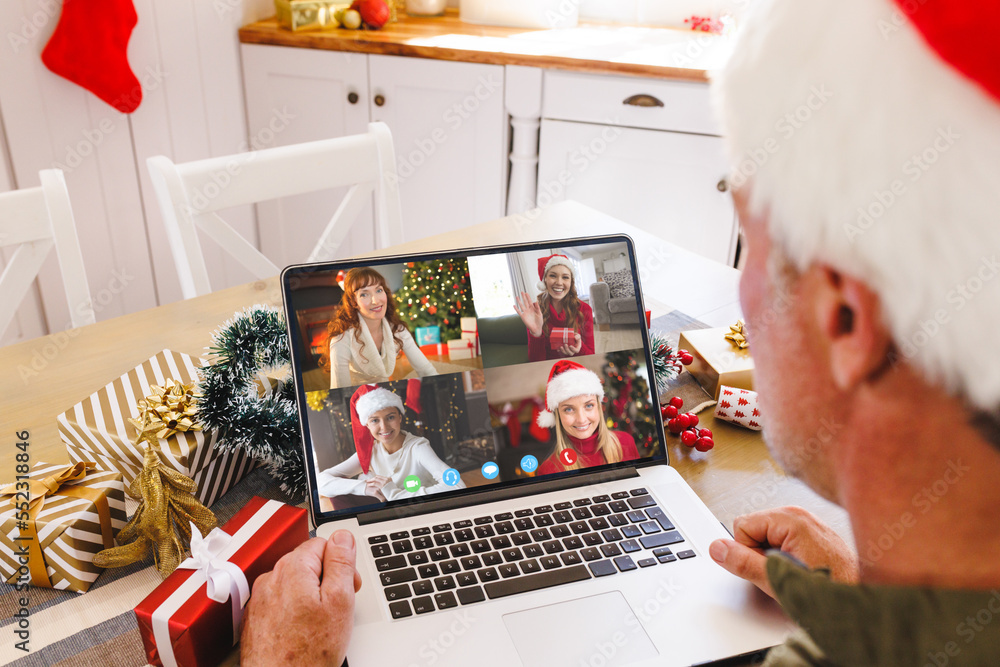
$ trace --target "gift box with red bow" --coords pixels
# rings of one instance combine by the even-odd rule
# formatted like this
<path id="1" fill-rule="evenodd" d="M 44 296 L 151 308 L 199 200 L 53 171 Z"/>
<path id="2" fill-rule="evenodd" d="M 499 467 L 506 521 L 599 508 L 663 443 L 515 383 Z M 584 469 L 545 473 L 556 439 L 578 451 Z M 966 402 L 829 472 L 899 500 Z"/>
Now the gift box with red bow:
<path id="1" fill-rule="evenodd" d="M 473 341 L 475 345 L 475 356 L 481 355 L 481 350 L 478 332 L 478 323 L 477 318 L 473 317 L 460 317 L 461 338 Z"/>
<path id="2" fill-rule="evenodd" d="M 18 474 L 14 482 L 0 490 L 0 573 L 6 582 L 85 593 L 103 570 L 92 562 L 95 554 L 102 549 L 114 546 L 114 536 L 124 525 L 126 517 L 122 474 L 95 470 L 94 462 L 80 462 L 73 464 L 50 464 L 37 462 L 29 470 L 26 463 L 17 465 Z"/>
<path id="3" fill-rule="evenodd" d="M 550 348 L 554 350 L 558 349 L 564 345 L 574 345 L 576 342 L 576 331 L 571 328 L 564 328 L 558 327 L 551 330 L 549 337 Z"/>
<path id="4" fill-rule="evenodd" d="M 134 609 L 149 664 L 167 667 L 214 667 L 228 655 L 239 638 L 243 611 L 255 579 L 273 568 L 279 559 L 308 538 L 307 511 L 277 501 L 254 497 L 232 520 L 203 537 L 193 530 L 191 545 L 192 557 L 186 560 Z"/>
<path id="5" fill-rule="evenodd" d="M 476 346 L 475 342 L 464 338 L 449 340 L 447 343 L 449 359 L 453 360 L 466 359 L 471 359 L 476 357 Z"/>

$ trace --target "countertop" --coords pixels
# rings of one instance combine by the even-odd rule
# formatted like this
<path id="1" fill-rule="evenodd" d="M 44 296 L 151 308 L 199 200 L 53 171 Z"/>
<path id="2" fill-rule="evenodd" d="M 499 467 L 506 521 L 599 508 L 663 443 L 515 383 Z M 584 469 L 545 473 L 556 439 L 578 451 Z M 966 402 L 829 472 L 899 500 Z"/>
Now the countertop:
<path id="1" fill-rule="evenodd" d="M 328 50 L 427 58 L 452 61 L 506 65 L 516 65 L 604 74 L 627 75 L 706 82 L 709 71 L 723 65 L 731 49 L 731 39 L 706 33 L 676 29 L 581 22 L 579 26 L 570 29 L 542 30 L 477 25 L 459 21 L 457 10 L 449 10 L 444 16 L 427 18 L 409 17 L 401 12 L 399 20 L 380 30 L 291 31 L 281 27 L 275 17 L 244 26 L 239 32 L 240 42 Z"/>

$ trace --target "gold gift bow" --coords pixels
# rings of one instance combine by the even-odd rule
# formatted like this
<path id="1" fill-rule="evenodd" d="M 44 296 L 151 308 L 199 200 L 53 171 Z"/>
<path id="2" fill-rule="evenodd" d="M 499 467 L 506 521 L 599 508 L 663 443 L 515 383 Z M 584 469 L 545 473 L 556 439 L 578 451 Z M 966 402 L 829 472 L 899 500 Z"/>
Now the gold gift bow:
<path id="1" fill-rule="evenodd" d="M 156 438 L 165 439 L 180 432 L 201 430 L 201 426 L 193 421 L 197 411 L 196 402 L 197 397 L 193 390 L 194 383 L 182 384 L 168 378 L 164 386 L 154 385 L 149 386 L 151 394 L 137 402 L 139 413 L 137 419 L 129 418 L 131 424 L 141 431 L 152 425 L 157 427 Z"/>
<path id="2" fill-rule="evenodd" d="M 746 349 L 749 344 L 746 336 L 745 325 L 742 319 L 738 319 L 735 325 L 730 325 L 730 332 L 725 334 L 724 338 L 737 346 L 738 349 Z"/>
<path id="3" fill-rule="evenodd" d="M 62 486 L 69 483 L 84 480 L 88 471 L 98 469 L 95 462 L 78 462 L 60 469 L 55 473 L 40 480 L 34 479 L 28 481 L 28 520 L 24 522 L 18 521 L 21 540 L 27 542 L 31 584 L 40 587 L 52 588 L 51 581 L 48 575 L 37 531 L 36 519 L 44 505 L 46 497 L 58 495 L 92 500 L 97 508 L 104 547 L 108 548 L 114 545 L 110 511 L 106 495 L 99 489 L 77 486 Z M 25 491 L 18 489 L 16 483 L 0 489 L 0 497 L 10 495 L 12 507 L 18 508 L 18 495 L 24 496 Z M 7 583 L 12 583 L 19 577 L 16 571 Z"/>

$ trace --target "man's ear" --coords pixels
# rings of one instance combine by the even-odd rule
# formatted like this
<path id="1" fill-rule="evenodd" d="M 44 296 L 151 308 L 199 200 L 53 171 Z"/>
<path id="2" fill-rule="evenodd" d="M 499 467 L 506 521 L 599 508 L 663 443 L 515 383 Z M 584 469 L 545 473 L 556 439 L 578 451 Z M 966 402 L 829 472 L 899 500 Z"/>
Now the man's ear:
<path id="1" fill-rule="evenodd" d="M 866 284 L 857 279 L 826 266 L 820 266 L 813 269 L 818 272 L 817 299 L 817 312 L 820 335 L 824 337 L 828 350 L 832 376 L 838 389 L 846 390 L 869 381 L 884 370 L 892 344 L 892 338 L 882 319 L 880 299 Z"/>

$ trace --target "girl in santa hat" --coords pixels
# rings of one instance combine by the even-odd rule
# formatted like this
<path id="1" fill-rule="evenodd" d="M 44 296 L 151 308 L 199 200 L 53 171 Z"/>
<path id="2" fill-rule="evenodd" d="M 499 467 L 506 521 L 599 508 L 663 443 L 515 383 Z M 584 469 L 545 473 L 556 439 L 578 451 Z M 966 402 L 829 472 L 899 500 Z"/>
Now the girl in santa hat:
<path id="1" fill-rule="evenodd" d="M 320 495 L 331 497 L 343 495 L 365 495 L 383 501 L 426 495 L 452 489 L 466 488 L 460 478 L 453 487 L 445 483 L 444 474 L 449 468 L 436 454 L 427 439 L 410 433 L 402 428 L 405 412 L 403 400 L 395 393 L 377 385 L 363 385 L 355 391 L 350 401 L 352 426 L 356 452 L 344 462 L 320 472 L 318 476 L 318 488 Z M 407 404 L 414 409 L 419 409 L 419 380 L 410 380 L 408 388 Z M 407 477 L 417 476 L 421 480 L 418 488 L 407 487 Z"/>
<path id="2" fill-rule="evenodd" d="M 545 428 L 555 427 L 555 451 L 538 468 L 539 475 L 578 469 L 637 459 L 639 455 L 634 439 L 627 433 L 609 430 L 602 407 L 604 395 L 603 385 L 596 374 L 578 363 L 570 360 L 560 360 L 553 365 L 546 388 L 545 399 L 547 410 L 540 412 L 536 420 L 537 424 Z"/>
<path id="3" fill-rule="evenodd" d="M 515 309 L 528 330 L 528 354 L 530 362 L 594 354 L 593 313 L 589 305 L 579 300 L 576 290 L 574 270 L 567 255 L 555 254 L 538 259 L 539 289 L 541 293 L 535 301 L 524 291 L 516 298 Z M 561 344 L 554 348 L 550 342 L 551 331 L 556 328 L 568 329 L 572 331 Z"/>
<path id="4" fill-rule="evenodd" d="M 437 371 L 423 354 L 397 313 L 394 299 L 384 277 L 377 271 L 368 266 L 349 270 L 343 281 L 344 291 L 338 311 L 328 326 L 329 344 L 328 353 L 319 359 L 322 368 L 330 367 L 331 377 L 330 388 L 388 381 L 393 374 L 398 356 L 404 352 L 415 372 L 421 377 L 437 375 Z"/>

